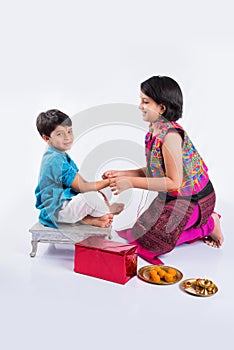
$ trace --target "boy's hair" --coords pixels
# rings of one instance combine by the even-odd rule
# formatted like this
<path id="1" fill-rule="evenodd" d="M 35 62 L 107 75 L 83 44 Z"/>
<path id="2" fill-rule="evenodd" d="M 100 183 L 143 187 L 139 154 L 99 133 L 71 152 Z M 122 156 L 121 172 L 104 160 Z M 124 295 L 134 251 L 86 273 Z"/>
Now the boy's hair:
<path id="1" fill-rule="evenodd" d="M 45 112 L 40 113 L 37 118 L 36 123 L 37 129 L 41 136 L 46 135 L 44 136 L 50 137 L 51 132 L 53 132 L 58 125 L 67 126 L 72 126 L 72 122 L 69 116 L 68 116 L 64 113 L 56 109 L 52 109 Z"/>
<path id="2" fill-rule="evenodd" d="M 146 95 L 154 100 L 158 104 L 162 104 L 166 107 L 166 111 L 163 113 L 163 117 L 170 121 L 175 121 L 182 117 L 183 105 L 183 98 L 181 89 L 177 82 L 171 78 L 166 76 L 154 76 L 141 83 L 141 91 Z"/>

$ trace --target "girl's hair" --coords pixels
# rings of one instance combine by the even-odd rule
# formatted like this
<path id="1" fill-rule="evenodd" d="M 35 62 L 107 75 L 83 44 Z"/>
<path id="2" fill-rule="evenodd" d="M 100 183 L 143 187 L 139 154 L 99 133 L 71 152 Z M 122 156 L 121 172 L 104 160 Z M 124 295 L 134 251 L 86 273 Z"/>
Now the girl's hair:
<path id="1" fill-rule="evenodd" d="M 154 76 L 141 83 L 141 91 L 146 95 L 154 100 L 158 104 L 163 104 L 166 108 L 165 112 L 163 113 L 163 117 L 170 121 L 175 121 L 182 117 L 183 103 L 183 98 L 181 89 L 177 82 L 171 78 L 166 76 Z"/>
<path id="2" fill-rule="evenodd" d="M 46 135 L 44 136 L 50 137 L 51 132 L 53 132 L 58 125 L 67 126 L 72 126 L 72 122 L 69 116 L 68 116 L 64 113 L 56 109 L 52 109 L 45 112 L 40 113 L 37 118 L 36 123 L 37 129 L 41 136 Z"/>

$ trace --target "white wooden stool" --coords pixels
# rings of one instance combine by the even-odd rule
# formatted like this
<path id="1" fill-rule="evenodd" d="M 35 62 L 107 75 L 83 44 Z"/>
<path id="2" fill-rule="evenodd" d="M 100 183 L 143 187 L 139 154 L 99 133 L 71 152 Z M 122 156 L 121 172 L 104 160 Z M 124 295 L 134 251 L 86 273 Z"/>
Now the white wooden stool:
<path id="1" fill-rule="evenodd" d="M 58 229 L 44 226 L 40 222 L 36 222 L 28 231 L 32 234 L 32 238 L 31 242 L 32 246 L 32 250 L 30 254 L 31 257 L 35 257 L 37 250 L 38 244 L 39 242 L 44 243 L 50 243 L 55 244 L 59 243 L 68 244 L 74 244 L 83 240 L 88 237 L 93 236 L 100 236 L 107 239 L 111 239 L 111 233 L 112 227 L 107 228 L 103 228 L 84 224 L 79 223 L 73 224 L 60 224 Z"/>

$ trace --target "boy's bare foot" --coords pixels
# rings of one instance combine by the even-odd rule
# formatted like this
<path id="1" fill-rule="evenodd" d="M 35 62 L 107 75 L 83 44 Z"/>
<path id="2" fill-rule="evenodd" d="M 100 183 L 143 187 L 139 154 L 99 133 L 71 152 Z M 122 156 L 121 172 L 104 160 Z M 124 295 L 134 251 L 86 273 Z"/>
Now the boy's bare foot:
<path id="1" fill-rule="evenodd" d="M 221 231 L 219 216 L 215 213 L 213 213 L 212 216 L 214 220 L 214 229 L 211 235 L 208 236 L 204 238 L 204 242 L 209 245 L 213 247 L 218 248 L 222 245 L 224 241 L 224 237 Z"/>
<path id="2" fill-rule="evenodd" d="M 113 221 L 113 214 L 106 214 L 100 217 L 93 217 L 89 215 L 82 219 L 81 222 L 84 224 L 86 224 L 94 226 L 106 228 L 106 227 L 110 227 Z"/>
<path id="3" fill-rule="evenodd" d="M 124 204 L 122 203 L 114 203 L 110 205 L 109 204 L 109 209 L 112 214 L 116 215 L 120 214 L 123 210 L 124 208 Z"/>

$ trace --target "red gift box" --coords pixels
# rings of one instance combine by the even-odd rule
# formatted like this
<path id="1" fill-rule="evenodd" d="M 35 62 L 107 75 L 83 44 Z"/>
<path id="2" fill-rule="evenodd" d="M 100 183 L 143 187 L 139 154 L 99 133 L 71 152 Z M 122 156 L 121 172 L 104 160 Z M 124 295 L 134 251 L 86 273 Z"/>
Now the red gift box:
<path id="1" fill-rule="evenodd" d="M 83 274 L 110 281 L 122 284 L 124 284 L 131 278 L 137 274 L 137 247 L 134 245 L 111 241 L 100 237 L 90 237 L 80 242 L 75 244 L 74 265 L 74 271 Z"/>

